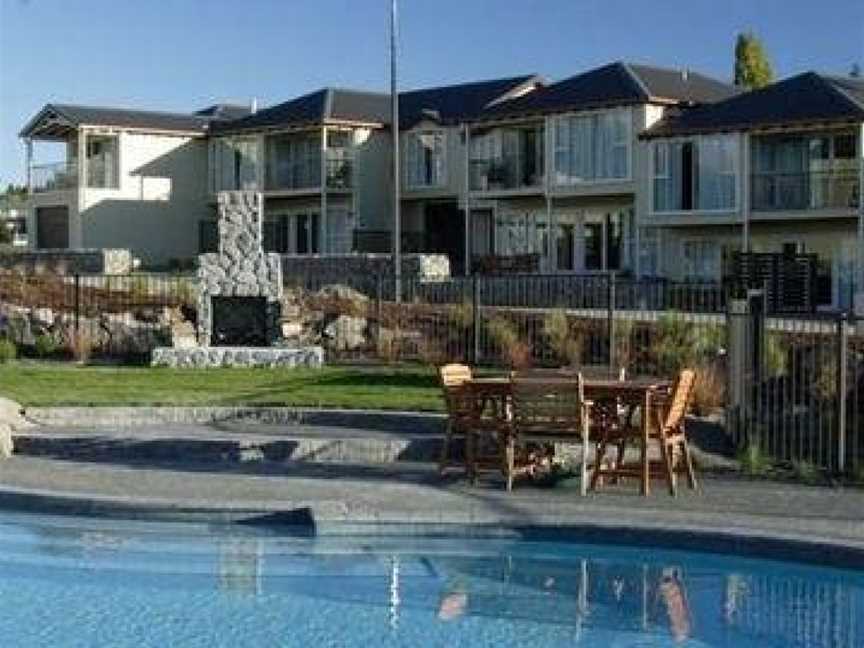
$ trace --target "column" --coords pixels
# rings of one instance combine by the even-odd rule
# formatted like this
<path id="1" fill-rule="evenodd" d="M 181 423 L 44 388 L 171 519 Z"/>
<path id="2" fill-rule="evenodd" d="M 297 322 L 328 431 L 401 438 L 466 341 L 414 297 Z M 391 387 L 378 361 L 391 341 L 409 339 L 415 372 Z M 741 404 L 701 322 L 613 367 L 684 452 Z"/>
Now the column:
<path id="1" fill-rule="evenodd" d="M 741 138 L 741 154 L 740 203 L 739 207 L 742 217 L 742 252 L 749 252 L 751 247 L 750 234 L 751 188 L 751 170 L 750 133 L 744 133 Z"/>
<path id="2" fill-rule="evenodd" d="M 857 254 L 855 310 L 856 314 L 859 318 L 864 318 L 864 123 L 859 125 L 859 137 L 858 147 L 859 169 L 858 214 Z"/>
<path id="3" fill-rule="evenodd" d="M 464 275 L 467 276 L 471 273 L 472 257 L 472 251 L 470 242 L 471 238 L 471 220 L 470 216 L 471 212 L 470 197 L 470 126 L 464 125 L 464 161 L 465 167 L 464 171 L 463 206 L 465 222 L 464 261 Z"/>
<path id="4" fill-rule="evenodd" d="M 321 202 L 320 207 L 321 213 L 319 221 L 319 249 L 322 254 L 329 252 L 328 233 L 328 216 L 327 212 L 328 208 L 327 198 L 328 178 L 327 139 L 328 128 L 324 125 L 321 130 L 321 150 L 320 154 L 321 176 Z"/>

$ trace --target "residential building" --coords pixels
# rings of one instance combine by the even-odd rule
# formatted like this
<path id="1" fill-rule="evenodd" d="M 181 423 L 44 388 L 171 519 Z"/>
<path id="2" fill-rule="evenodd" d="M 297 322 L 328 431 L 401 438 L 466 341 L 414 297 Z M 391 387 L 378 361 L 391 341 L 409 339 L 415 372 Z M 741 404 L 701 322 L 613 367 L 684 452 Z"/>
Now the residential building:
<path id="1" fill-rule="evenodd" d="M 270 251 L 292 254 L 329 254 L 349 252 L 364 244 L 364 234 L 389 229 L 392 200 L 391 148 L 389 130 L 389 95 L 336 88 L 325 88 L 233 121 L 214 124 L 209 144 L 208 191 L 212 203 L 218 190 L 259 190 L 263 195 L 265 219 L 265 248 Z M 214 211 L 205 226 L 212 234 L 202 236 L 202 248 L 213 246 L 216 216 Z"/>
<path id="2" fill-rule="evenodd" d="M 28 241 L 27 230 L 26 207 L 26 200 L 24 196 L 13 192 L 8 192 L 0 196 L 0 226 L 9 232 L 9 242 L 13 247 L 22 248 L 27 246 Z"/>
<path id="3" fill-rule="evenodd" d="M 636 215 L 640 183 L 647 167 L 637 136 L 671 109 L 683 110 L 731 97 L 736 88 L 696 73 L 617 62 L 542 87 L 523 96 L 494 105 L 470 122 L 470 185 L 467 197 L 471 210 L 472 254 L 520 255 L 533 253 L 539 256 L 541 272 L 636 271 L 639 228 Z"/>
<path id="4" fill-rule="evenodd" d="M 531 93 L 542 84 L 542 79 L 534 74 L 411 91 L 401 93 L 399 102 L 401 141 L 403 250 L 445 253 L 450 259 L 452 272 L 461 273 L 465 271 L 466 222 L 464 211 L 467 182 L 466 130 L 464 124 L 499 103 Z M 485 240 L 489 235 L 482 222 L 476 218 L 474 240 Z"/>
<path id="5" fill-rule="evenodd" d="M 864 81 L 808 72 L 714 104 L 676 114 L 669 114 L 642 134 L 649 151 L 649 166 L 640 191 L 647 198 L 639 217 L 645 228 L 644 240 L 650 241 L 647 266 L 660 276 L 721 281 L 730 253 L 739 250 L 760 252 L 813 253 L 818 255 L 823 304 L 844 308 L 852 305 L 855 271 L 864 241 L 861 190 L 864 179 Z"/>
<path id="6" fill-rule="evenodd" d="M 30 196 L 27 213 L 27 230 L 31 235 L 31 246 L 38 249 L 77 248 L 130 248 L 147 266 L 164 266 L 174 259 L 185 259 L 196 253 L 198 245 L 198 223 L 207 213 L 207 134 L 211 123 L 239 116 L 237 107 L 209 107 L 197 115 L 90 107 L 49 103 L 33 117 L 20 133 L 26 145 L 26 167 Z M 47 164 L 33 161 L 34 143 L 59 143 L 65 153 L 61 161 Z"/>

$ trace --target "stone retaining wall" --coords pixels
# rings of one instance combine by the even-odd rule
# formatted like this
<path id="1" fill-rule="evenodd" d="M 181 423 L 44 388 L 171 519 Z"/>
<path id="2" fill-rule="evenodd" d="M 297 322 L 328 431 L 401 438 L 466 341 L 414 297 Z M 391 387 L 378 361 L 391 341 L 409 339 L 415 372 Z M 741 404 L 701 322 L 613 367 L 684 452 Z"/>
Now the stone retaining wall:
<path id="1" fill-rule="evenodd" d="M 324 351 L 320 345 L 300 348 L 266 347 L 199 347 L 177 348 L 160 347 L 153 350 L 150 365 L 177 368 L 248 367 L 303 367 L 318 368 L 324 365 Z"/>
<path id="2" fill-rule="evenodd" d="M 393 260 L 390 254 L 364 254 L 358 253 L 337 255 L 281 255 L 282 273 L 286 279 L 296 276 L 313 276 L 332 277 L 390 275 L 393 271 Z M 450 277 L 450 265 L 448 255 L 438 254 L 407 254 L 402 256 L 402 276 L 406 278 L 416 278 L 420 280 L 442 280 Z"/>
<path id="3" fill-rule="evenodd" d="M 0 271 L 14 271 L 30 274 L 50 273 L 55 274 L 97 274 L 122 275 L 131 273 L 134 268 L 133 258 L 129 249 L 23 250 L 3 249 L 0 253 Z"/>

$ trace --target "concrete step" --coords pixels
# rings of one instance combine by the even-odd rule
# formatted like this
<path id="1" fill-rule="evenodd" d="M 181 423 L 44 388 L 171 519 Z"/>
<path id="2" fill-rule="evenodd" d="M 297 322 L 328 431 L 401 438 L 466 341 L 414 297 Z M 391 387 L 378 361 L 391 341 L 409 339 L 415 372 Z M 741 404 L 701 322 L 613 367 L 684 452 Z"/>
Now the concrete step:
<path id="1" fill-rule="evenodd" d="M 440 454 L 443 438 L 442 434 L 429 431 L 413 433 L 295 425 L 289 426 L 260 424 L 230 425 L 141 425 L 117 428 L 105 427 L 58 428 L 51 426 L 38 426 L 15 436 L 15 453 L 24 456 L 111 463 L 146 463 L 154 465 L 187 464 L 218 464 L 227 466 L 254 463 L 299 464 L 310 463 L 390 464 L 397 462 L 436 462 Z M 461 454 L 461 444 L 456 443 L 453 452 Z"/>

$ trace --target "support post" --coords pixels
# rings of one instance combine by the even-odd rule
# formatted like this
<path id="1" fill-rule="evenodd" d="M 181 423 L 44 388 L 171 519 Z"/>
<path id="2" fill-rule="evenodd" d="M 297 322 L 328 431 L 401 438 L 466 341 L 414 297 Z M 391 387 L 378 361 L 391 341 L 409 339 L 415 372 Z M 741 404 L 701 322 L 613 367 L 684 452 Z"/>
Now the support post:
<path id="1" fill-rule="evenodd" d="M 847 409 L 848 367 L 848 360 L 847 355 L 849 343 L 848 336 L 847 317 L 844 312 L 838 318 L 837 341 L 837 358 L 836 391 L 838 419 L 837 440 L 837 472 L 841 474 L 846 471 L 846 441 L 847 431 L 846 427 Z"/>
<path id="2" fill-rule="evenodd" d="M 319 251 L 323 254 L 327 253 L 329 249 L 327 238 L 328 228 L 328 207 L 327 198 L 328 180 L 327 139 L 328 131 L 326 125 L 321 128 L 321 148 L 320 153 L 321 157 L 320 164 L 321 181 L 320 218 L 320 236 Z M 311 244 L 309 248 L 311 251 Z"/>
<path id="3" fill-rule="evenodd" d="M 470 203 L 470 126 L 465 124 L 463 132 L 464 134 L 464 149 L 465 153 L 464 158 L 465 167 L 464 172 L 464 197 L 463 204 L 465 224 L 465 230 L 464 253 L 465 258 L 464 265 L 464 275 L 467 276 L 471 273 L 471 254 L 470 235 L 471 221 L 470 216 L 471 212 Z M 492 226 L 494 232 L 494 218 Z"/>
<path id="4" fill-rule="evenodd" d="M 475 274 L 472 279 L 472 361 L 474 365 L 478 365 L 480 361 L 480 338 L 481 316 L 480 310 L 481 306 L 481 291 L 480 274 Z"/>
<path id="5" fill-rule="evenodd" d="M 79 333 L 80 323 L 80 276 L 77 272 L 74 276 L 74 328 L 76 335 Z"/>
<path id="6" fill-rule="evenodd" d="M 33 147 L 32 138 L 25 138 L 25 164 L 26 184 L 27 194 L 28 196 L 32 194 L 32 169 Z"/>
<path id="7" fill-rule="evenodd" d="M 391 124 L 393 148 L 393 211 L 394 217 L 393 240 L 393 256 L 394 274 L 396 294 L 394 299 L 398 304 L 401 300 L 401 184 L 400 139 L 399 100 L 397 88 L 397 30 L 398 26 L 397 7 L 397 0 L 392 0 L 391 7 L 391 89 Z"/>
<path id="8" fill-rule="evenodd" d="M 617 361 L 616 345 L 615 316 L 616 292 L 616 273 L 613 271 L 608 273 L 607 278 L 608 283 L 607 308 L 608 338 L 609 336 L 609 362 L 610 374 L 614 376 L 617 375 L 616 361 Z"/>
<path id="9" fill-rule="evenodd" d="M 855 313 L 858 318 L 864 319 L 864 122 L 859 127 L 858 157 L 859 162 L 858 205 L 857 259 L 856 287 L 855 306 Z"/>
<path id="10" fill-rule="evenodd" d="M 750 167 L 751 155 L 750 148 L 751 142 L 749 133 L 744 133 L 742 137 L 741 177 L 740 208 L 742 216 L 742 252 L 746 253 L 750 251 L 751 242 L 750 237 L 751 185 L 751 172 Z"/>

